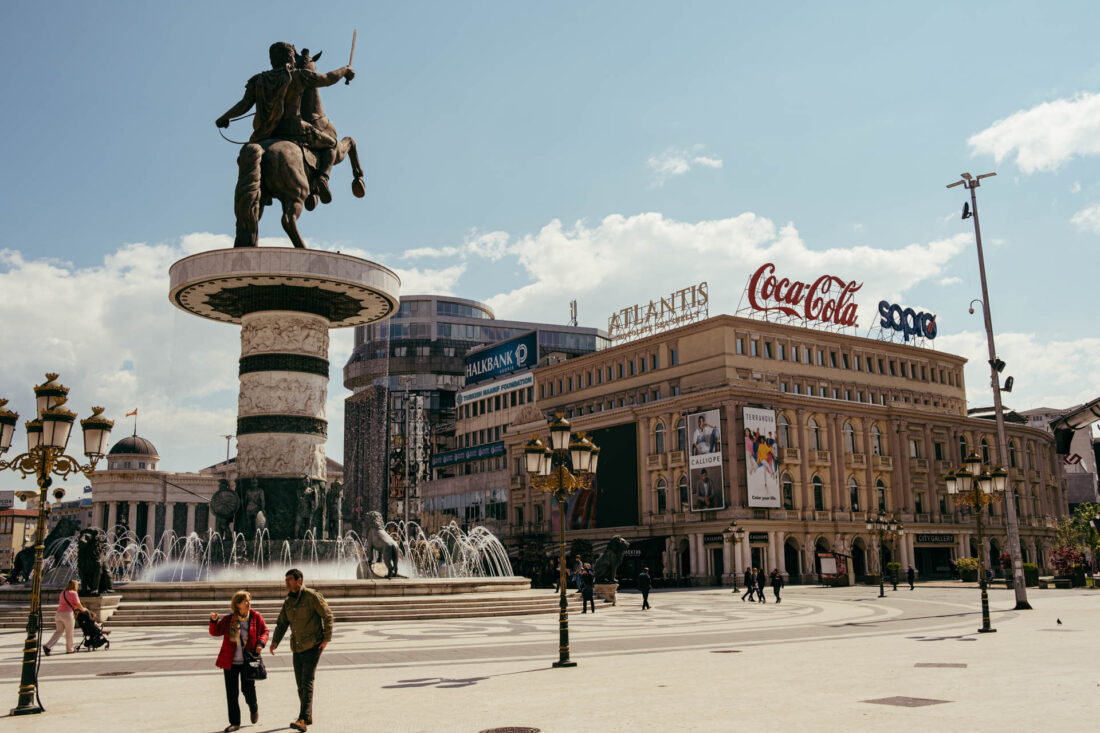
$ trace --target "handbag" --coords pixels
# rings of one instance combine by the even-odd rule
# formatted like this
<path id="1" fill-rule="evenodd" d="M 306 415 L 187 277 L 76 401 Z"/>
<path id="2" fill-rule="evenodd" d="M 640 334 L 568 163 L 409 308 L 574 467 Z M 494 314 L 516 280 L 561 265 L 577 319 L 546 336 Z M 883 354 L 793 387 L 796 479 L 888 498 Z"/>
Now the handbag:
<path id="1" fill-rule="evenodd" d="M 247 680 L 256 681 L 267 679 L 267 672 L 261 654 L 257 652 L 245 649 L 243 651 L 244 666 L 242 673 L 242 677 Z"/>

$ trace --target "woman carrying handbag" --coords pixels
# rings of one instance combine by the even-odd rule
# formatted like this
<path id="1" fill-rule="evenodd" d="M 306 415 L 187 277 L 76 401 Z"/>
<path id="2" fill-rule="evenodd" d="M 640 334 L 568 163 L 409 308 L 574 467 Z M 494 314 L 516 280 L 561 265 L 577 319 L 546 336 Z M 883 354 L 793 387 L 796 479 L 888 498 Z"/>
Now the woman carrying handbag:
<path id="1" fill-rule="evenodd" d="M 256 724 L 259 713 L 254 674 L 248 672 L 247 657 L 257 656 L 269 639 L 268 629 L 261 614 L 251 609 L 251 595 L 242 589 L 233 595 L 230 604 L 232 613 L 221 618 L 215 611 L 210 614 L 209 633 L 213 636 L 223 636 L 222 645 L 216 661 L 216 666 L 224 671 L 224 677 L 229 720 L 230 725 L 224 729 L 227 733 L 240 730 L 241 716 L 239 701 L 239 691 L 243 693 L 249 708 L 251 723 Z"/>

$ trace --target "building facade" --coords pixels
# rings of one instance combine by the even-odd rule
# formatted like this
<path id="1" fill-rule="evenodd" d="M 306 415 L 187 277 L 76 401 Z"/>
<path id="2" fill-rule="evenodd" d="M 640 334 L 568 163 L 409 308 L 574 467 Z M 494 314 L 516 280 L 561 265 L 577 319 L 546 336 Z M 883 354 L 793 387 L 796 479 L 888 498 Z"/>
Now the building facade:
<path id="1" fill-rule="evenodd" d="M 644 563 L 657 575 L 703 583 L 723 583 L 747 567 L 776 568 L 795 581 L 817 577 L 819 552 L 844 555 L 855 577 L 878 570 L 878 548 L 864 522 L 882 510 L 904 523 L 907 532 L 887 547 L 886 558 L 914 567 L 922 577 L 949 576 L 953 560 L 978 553 L 974 516 L 947 495 L 943 476 L 973 450 L 989 463 L 1008 466 L 1025 560 L 1046 567 L 1057 518 L 1067 511 L 1064 476 L 1049 433 L 1026 425 L 1008 425 L 1009 456 L 997 456 L 994 423 L 967 416 L 962 358 L 934 350 L 781 324 L 723 315 L 538 369 L 534 373 L 534 409 L 516 415 L 505 434 L 511 527 L 519 530 L 540 510 L 556 524 L 558 512 L 547 497 L 532 489 L 523 471 L 523 445 L 533 432 L 546 437 L 546 417 L 559 411 L 602 447 L 596 486 L 572 498 L 565 514 L 570 537 L 589 539 L 598 546 L 617 534 L 634 543 L 621 575 L 627 577 Z M 995 504 L 986 520 L 985 557 L 997 559 L 1005 545 L 1004 506 Z M 690 469 L 699 439 L 713 441 L 706 469 Z M 749 487 L 763 479 L 775 488 L 768 507 Z M 746 532 L 740 545 L 724 541 L 723 532 L 733 520 Z M 758 418 L 775 419 L 760 431 Z"/>
<path id="2" fill-rule="evenodd" d="M 1067 453 L 1059 457 L 1063 465 L 1067 483 L 1067 499 L 1071 510 L 1078 504 L 1089 502 L 1100 503 L 1100 482 L 1098 482 L 1096 439 L 1092 437 L 1092 429 L 1078 429 L 1074 434 Z M 1078 408 L 1063 409 L 1040 407 L 1017 413 L 1032 426 L 1051 432 L 1051 423 Z"/>
<path id="3" fill-rule="evenodd" d="M 0 511 L 0 569 L 7 575 L 12 568 L 15 555 L 25 547 L 33 545 L 37 519 L 37 511 L 30 509 L 21 509 L 9 508 Z"/>

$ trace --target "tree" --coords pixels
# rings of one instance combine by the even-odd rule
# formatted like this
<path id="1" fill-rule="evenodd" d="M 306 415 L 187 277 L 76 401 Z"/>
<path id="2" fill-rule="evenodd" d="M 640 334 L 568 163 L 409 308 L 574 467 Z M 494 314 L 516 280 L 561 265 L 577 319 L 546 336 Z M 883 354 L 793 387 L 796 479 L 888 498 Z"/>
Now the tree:
<path id="1" fill-rule="evenodd" d="M 1073 514 L 1060 520 L 1056 533 L 1056 542 L 1059 547 L 1071 548 L 1081 552 L 1091 552 L 1094 558 L 1100 556 L 1100 533 L 1091 525 L 1091 520 L 1100 515 L 1100 504 L 1088 502 L 1077 506 Z"/>

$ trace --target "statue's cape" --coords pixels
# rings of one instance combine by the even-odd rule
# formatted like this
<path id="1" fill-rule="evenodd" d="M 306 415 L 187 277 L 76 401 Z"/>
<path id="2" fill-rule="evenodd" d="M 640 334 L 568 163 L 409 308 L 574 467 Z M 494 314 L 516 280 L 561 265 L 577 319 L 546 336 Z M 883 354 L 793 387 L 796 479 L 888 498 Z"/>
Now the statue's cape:
<path id="1" fill-rule="evenodd" d="M 271 137 L 284 114 L 284 99 L 292 77 L 290 69 L 272 69 L 255 75 L 247 82 L 254 100 L 256 111 L 253 122 L 254 132 L 252 137 L 254 141 Z"/>

